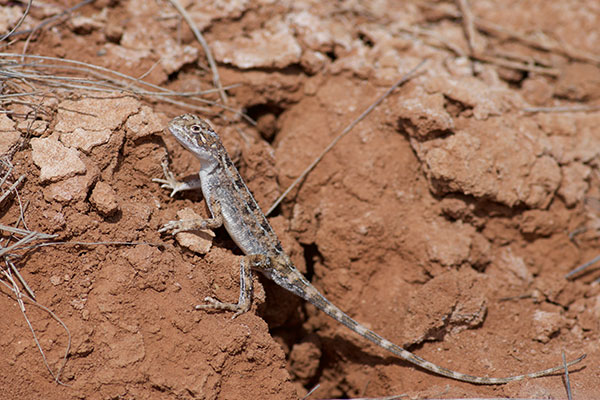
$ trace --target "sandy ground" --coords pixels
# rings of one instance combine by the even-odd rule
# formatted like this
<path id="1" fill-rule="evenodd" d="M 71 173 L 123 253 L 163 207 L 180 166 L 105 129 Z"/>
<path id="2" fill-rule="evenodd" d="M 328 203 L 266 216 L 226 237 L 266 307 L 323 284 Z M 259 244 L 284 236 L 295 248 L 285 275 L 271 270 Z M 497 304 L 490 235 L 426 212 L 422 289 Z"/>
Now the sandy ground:
<path id="1" fill-rule="evenodd" d="M 319 384 L 311 399 L 371 396 L 567 398 L 561 375 L 496 386 L 477 386 L 440 377 L 417 368 L 372 345 L 262 277 L 255 277 L 255 307 L 233 321 L 230 314 L 193 310 L 207 295 L 231 301 L 238 297 L 238 266 L 241 253 L 222 228 L 200 249 L 156 230 L 187 207 L 204 217 L 208 211 L 199 192 L 170 196 L 151 179 L 162 177 L 161 160 L 167 158 L 179 178 L 195 174 L 200 164 L 162 130 L 170 118 L 190 110 L 210 119 L 262 208 L 266 209 L 332 139 L 399 78 L 424 59 L 429 60 L 417 76 L 394 92 L 333 149 L 271 216 L 271 223 L 294 262 L 325 295 L 357 320 L 396 343 L 441 366 L 473 375 L 502 376 L 529 372 L 560 364 L 562 350 L 570 360 L 586 352 L 589 357 L 570 372 L 574 399 L 592 399 L 600 387 L 600 292 L 597 268 L 569 282 L 566 272 L 598 255 L 600 120 L 599 111 L 542 112 L 530 108 L 595 106 L 600 96 L 600 9 L 595 1 L 472 1 L 473 41 L 470 49 L 455 2 L 335 1 L 235 1 L 201 5 L 183 2 L 214 53 L 223 85 L 237 85 L 227 91 L 229 108 L 244 111 L 258 123 L 254 127 L 235 113 L 207 104 L 202 112 L 149 97 L 113 92 L 58 90 L 5 79 L 3 94 L 45 89 L 36 96 L 3 100 L 1 149 L 15 166 L 6 186 L 24 173 L 25 183 L 3 203 L 1 224 L 16 225 L 22 203 L 27 229 L 54 235 L 62 242 L 136 242 L 131 245 L 56 245 L 22 252 L 14 261 L 42 305 L 53 311 L 69 328 L 73 342 L 58 386 L 47 370 L 11 289 L 0 285 L 0 386 L 3 399 L 297 399 Z M 108 68 L 172 90 L 191 92 L 214 88 L 203 50 L 169 2 L 133 1 L 98 1 L 39 29 L 27 45 L 26 53 L 83 61 Z M 52 370 L 59 369 L 68 340 L 63 328 L 44 311 L 26 302 L 26 310 Z M 76 2 L 61 5 L 35 4 L 20 30 L 29 29 Z M 24 12 L 23 4 L 3 1 L 2 33 L 10 29 Z M 26 34 L 1 51 L 23 52 Z M 205 98 L 219 102 L 214 92 Z"/>

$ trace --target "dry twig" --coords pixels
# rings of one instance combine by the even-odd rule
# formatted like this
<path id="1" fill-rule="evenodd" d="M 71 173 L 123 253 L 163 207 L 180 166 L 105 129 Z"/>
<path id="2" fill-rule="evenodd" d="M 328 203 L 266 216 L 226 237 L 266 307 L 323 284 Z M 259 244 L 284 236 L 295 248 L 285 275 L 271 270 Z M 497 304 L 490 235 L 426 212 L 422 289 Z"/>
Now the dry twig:
<path id="1" fill-rule="evenodd" d="M 363 119 L 387 97 L 397 88 L 413 77 L 418 70 L 425 64 L 427 60 L 424 60 L 409 71 L 397 82 L 393 85 L 354 120 L 337 136 L 334 139 L 313 161 L 287 189 L 282 193 L 265 214 L 268 216 L 290 192 L 298 184 L 304 179 L 329 151 Z"/>
<path id="2" fill-rule="evenodd" d="M 513 30 L 509 29 L 497 24 L 478 18 L 474 18 L 473 23 L 478 30 L 487 34 L 502 38 L 509 38 L 520 42 L 526 45 L 543 51 L 562 55 L 570 59 L 596 64 L 600 64 L 600 58 L 596 55 L 573 47 L 563 42 L 559 43 L 538 32 L 535 37 Z M 446 10 L 449 16 L 453 18 L 461 18 L 461 11 L 453 12 Z M 422 7 L 435 8 L 435 5 L 431 5 L 421 4 Z"/>
<path id="3" fill-rule="evenodd" d="M 30 31 L 28 36 L 23 47 L 22 53 L 24 56 L 27 52 L 28 46 L 36 31 L 40 30 L 47 25 L 56 20 L 64 16 L 69 15 L 74 11 L 88 4 L 93 2 L 95 0 L 83 0 L 83 1 L 68 9 L 54 16 L 48 18 L 35 27 Z"/>
<path id="4" fill-rule="evenodd" d="M 600 256 L 597 256 L 591 260 L 577 267 L 565 275 L 566 280 L 567 279 L 571 279 L 573 276 L 578 274 L 589 268 L 591 266 L 599 261 L 600 261 Z"/>
<path id="5" fill-rule="evenodd" d="M 22 16 L 12 29 L 6 34 L 1 37 L 0 36 L 0 41 L 4 41 L 4 40 L 12 35 L 16 30 L 21 25 L 28 14 L 30 9 L 33 2 L 33 0 L 29 0 L 25 11 Z"/>
<path id="6" fill-rule="evenodd" d="M 17 270 L 13 265 L 11 269 L 0 270 L 2 276 L 4 276 L 11 284 L 10 286 L 5 282 L 0 280 L 0 282 L 12 291 L 20 307 L 20 309 L 31 332 L 35 343 L 42 357 L 45 366 L 56 382 L 62 385 L 66 385 L 60 381 L 60 375 L 66 363 L 68 354 L 71 346 L 71 335 L 69 330 L 65 323 L 54 313 L 49 309 L 36 301 L 19 290 L 18 286 L 12 277 L 10 270 Z M 45 311 L 62 326 L 68 335 L 67 344 L 61 365 L 55 373 L 50 366 L 32 325 L 27 315 L 24 302 L 23 300 L 26 300 Z"/>
<path id="7" fill-rule="evenodd" d="M 200 95 L 213 92 L 218 89 L 200 92 L 176 92 L 103 67 L 75 60 L 65 59 L 35 55 L 20 55 L 9 53 L 0 53 L 0 80 L 14 80 L 22 83 L 27 81 L 30 86 L 44 86 L 53 92 L 62 91 L 82 90 L 101 92 L 112 92 L 119 91 L 138 96 L 144 96 L 204 113 L 214 115 L 213 111 L 196 103 L 212 105 L 240 116 L 255 126 L 255 121 L 240 111 L 219 103 L 198 96 Z M 39 90 L 29 90 L 25 92 L 30 96 L 42 96 L 47 95 L 45 91 Z M 15 96 L 26 95 L 22 89 L 19 94 L 11 93 L 0 95 L 0 105 L 3 100 L 3 96 Z M 53 75 L 43 71 L 62 71 L 75 75 Z M 22 63 L 10 59 L 24 57 L 34 62 Z M 172 98 L 176 96 L 185 97 L 187 101 L 179 101 Z M 86 74 L 86 78 L 76 76 Z M 46 60 L 54 64 L 45 64 Z"/>
<path id="8" fill-rule="evenodd" d="M 177 0 L 168 0 L 177 10 L 182 16 L 187 23 L 204 50 L 208 62 L 213 76 L 213 82 L 215 86 L 219 91 L 220 97 L 224 104 L 227 104 L 227 97 L 223 89 L 217 67 L 209 47 L 206 41 L 203 36 L 198 29 L 196 25 L 187 12 L 179 3 Z"/>
<path id="9" fill-rule="evenodd" d="M 565 383 L 567 390 L 568 400 L 572 400 L 572 395 L 570 383 L 569 374 L 566 358 L 564 351 L 562 351 L 562 358 L 564 367 L 564 371 Z"/>
<path id="10" fill-rule="evenodd" d="M 475 39 L 476 32 L 474 26 L 474 18 L 467 0 L 456 0 L 457 5 L 461 12 L 462 16 L 463 28 L 471 54 L 477 54 Z"/>
<path id="11" fill-rule="evenodd" d="M 566 43 L 557 43 L 539 32 L 537 37 L 533 38 L 526 35 L 520 32 L 513 31 L 491 22 L 480 19 L 475 19 L 475 26 L 481 31 L 496 36 L 508 37 L 519 41 L 526 45 L 546 52 L 560 54 L 570 59 L 596 64 L 600 64 L 600 58 L 596 55 L 574 48 Z"/>
<path id="12" fill-rule="evenodd" d="M 60 380 L 60 374 L 66 362 L 71 343 L 71 336 L 69 330 L 59 317 L 46 307 L 38 303 L 35 299 L 35 295 L 33 291 L 27 283 L 12 260 L 17 256 L 14 252 L 35 241 L 48 239 L 58 236 L 31 231 L 26 228 L 11 227 L 0 224 L 0 230 L 9 233 L 9 237 L 0 247 L 0 256 L 3 260 L 4 268 L 0 270 L 0 277 L 4 278 L 0 282 L 11 291 L 19 305 L 20 309 L 31 332 L 35 343 L 42 357 L 44 364 L 57 383 L 63 384 Z M 64 328 L 68 336 L 68 340 L 62 364 L 55 373 L 49 365 L 42 347 L 38 339 L 32 324 L 27 315 L 24 299 L 28 301 L 47 312 Z M 18 196 L 17 188 L 24 179 L 23 174 L 4 192 L 0 200 L 0 204 L 7 198 L 9 194 L 14 193 Z M 0 180 L 0 187 L 6 183 L 12 171 L 13 167 L 11 163 L 4 158 L 0 164 L 5 172 L 4 176 Z M 17 224 L 23 221 L 23 207 L 20 203 L 19 197 L 20 214 Z M 9 241 L 13 240 L 14 236 L 22 236 L 20 239 L 8 246 Z M 19 287 L 19 284 L 23 287 L 26 293 L 22 293 Z"/>
<path id="13" fill-rule="evenodd" d="M 572 106 L 567 106 L 545 107 L 528 107 L 520 109 L 525 112 L 534 113 L 557 113 L 580 112 L 592 112 L 600 110 L 600 105 L 576 105 Z"/>

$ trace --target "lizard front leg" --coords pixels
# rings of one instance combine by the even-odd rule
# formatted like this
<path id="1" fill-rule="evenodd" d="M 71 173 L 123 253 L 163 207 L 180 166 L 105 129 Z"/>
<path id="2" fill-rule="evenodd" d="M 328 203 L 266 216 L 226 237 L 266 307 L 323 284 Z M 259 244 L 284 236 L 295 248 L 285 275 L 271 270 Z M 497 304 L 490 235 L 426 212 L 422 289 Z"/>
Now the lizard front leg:
<path id="1" fill-rule="evenodd" d="M 171 190 L 170 197 L 173 197 L 177 192 L 189 190 L 200 189 L 201 187 L 201 182 L 199 176 L 192 179 L 184 181 L 178 181 L 175 177 L 173 173 L 169 169 L 166 160 L 161 161 L 162 170 L 163 168 L 164 179 L 155 178 L 151 181 L 161 184 L 161 188 Z"/>
<path id="2" fill-rule="evenodd" d="M 250 310 L 252 302 L 253 287 L 252 274 L 252 269 L 261 269 L 269 266 L 271 260 L 268 256 L 261 254 L 251 254 L 243 257 L 240 263 L 240 291 L 238 303 L 228 303 L 222 302 L 211 297 L 204 298 L 210 304 L 197 305 L 196 309 L 226 310 L 235 312 L 232 319 Z"/>

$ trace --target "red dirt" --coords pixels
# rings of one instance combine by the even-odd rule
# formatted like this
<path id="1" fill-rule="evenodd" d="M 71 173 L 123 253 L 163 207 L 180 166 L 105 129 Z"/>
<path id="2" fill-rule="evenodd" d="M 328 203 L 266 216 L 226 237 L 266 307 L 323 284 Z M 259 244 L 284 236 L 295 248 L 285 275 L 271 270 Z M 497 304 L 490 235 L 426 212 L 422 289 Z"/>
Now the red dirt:
<path id="1" fill-rule="evenodd" d="M 244 109 L 259 122 L 256 128 L 230 114 L 208 116 L 264 210 L 348 123 L 421 59 L 430 58 L 424 72 L 393 93 L 330 152 L 270 220 L 293 261 L 328 298 L 358 320 L 390 340 L 441 366 L 473 375 L 502 376 L 525 373 L 560 364 L 563 349 L 569 360 L 587 352 L 588 358 L 570 373 L 574 399 L 593 399 L 600 383 L 600 293 L 597 269 L 571 282 L 563 279 L 567 271 L 598 255 L 600 113 L 526 113 L 523 107 L 598 104 L 600 69 L 596 63 L 534 48 L 495 34 L 479 35 L 487 54 L 554 67 L 559 75 L 520 71 L 459 57 L 434 40 L 408 35 L 406 27 L 425 29 L 466 51 L 466 41 L 453 3 L 337 2 L 329 4 L 240 2 L 217 8 L 188 7 L 216 55 L 223 85 L 240 84 L 229 92 L 229 106 Z M 68 327 L 74 341 L 61 379 L 67 386 L 56 385 L 46 369 L 11 290 L 2 285 L 0 383 L 2 398 L 179 399 L 300 399 L 316 384 L 321 385 L 310 399 L 407 394 L 414 397 L 513 397 L 566 398 L 561 375 L 496 386 L 479 386 L 457 382 L 420 370 L 369 343 L 262 277 L 255 277 L 255 308 L 232 321 L 230 314 L 194 311 L 207 294 L 223 300 L 237 299 L 240 251 L 221 228 L 206 255 L 196 254 L 156 230 L 187 206 L 207 216 L 200 194 L 188 193 L 171 197 L 150 179 L 162 176 L 160 162 L 168 152 L 173 171 L 180 177 L 196 173 L 200 164 L 162 130 L 169 118 L 190 110 L 123 96 L 89 94 L 58 99 L 50 114 L 37 117 L 48 123 L 32 134 L 37 137 L 13 156 L 14 176 L 27 175 L 19 192 L 29 229 L 59 235 L 57 240 L 87 242 L 145 242 L 139 245 L 59 245 L 31 250 L 16 263 L 41 304 L 55 312 Z M 87 61 L 139 77 L 164 55 L 164 61 L 143 79 L 171 89 L 191 91 L 212 88 L 202 50 L 167 3 L 102 1 L 79 9 L 77 18 L 41 31 L 29 45 L 27 52 Z M 600 53 L 600 8 L 575 1 L 531 1 L 473 2 L 473 15 L 512 31 L 543 34 L 592 55 Z M 68 340 L 63 330 L 49 315 L 26 302 L 27 312 L 50 365 L 57 369 Z M 62 160 L 65 175 L 46 179 L 39 167 L 49 142 L 78 157 L 83 165 Z M 24 106 L 13 102 L 3 133 L 24 131 Z M 14 197 L 4 206 L 1 224 L 13 225 L 20 210 Z M 33 27 L 50 11 L 39 8 L 26 22 Z M 188 53 L 164 54 L 175 44 Z M 22 52 L 23 40 L 8 49 Z M 579 227 L 586 231 L 569 238 Z"/>

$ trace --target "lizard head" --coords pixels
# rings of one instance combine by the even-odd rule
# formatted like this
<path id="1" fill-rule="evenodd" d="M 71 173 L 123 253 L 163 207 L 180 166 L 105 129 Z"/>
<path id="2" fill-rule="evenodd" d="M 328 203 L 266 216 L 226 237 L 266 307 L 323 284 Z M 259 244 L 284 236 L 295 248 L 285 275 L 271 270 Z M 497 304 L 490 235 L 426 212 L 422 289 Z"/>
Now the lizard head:
<path id="1" fill-rule="evenodd" d="M 225 150 L 219 137 L 208 123 L 195 115 L 189 114 L 185 114 L 175 118 L 169 123 L 168 128 L 169 132 L 177 139 L 180 144 L 193 153 L 204 163 L 212 163 L 219 159 L 219 154 Z"/>

